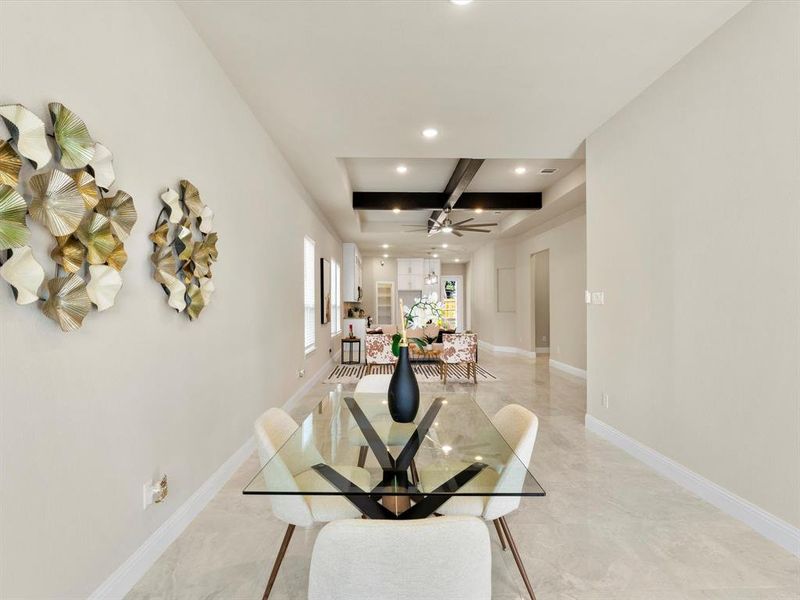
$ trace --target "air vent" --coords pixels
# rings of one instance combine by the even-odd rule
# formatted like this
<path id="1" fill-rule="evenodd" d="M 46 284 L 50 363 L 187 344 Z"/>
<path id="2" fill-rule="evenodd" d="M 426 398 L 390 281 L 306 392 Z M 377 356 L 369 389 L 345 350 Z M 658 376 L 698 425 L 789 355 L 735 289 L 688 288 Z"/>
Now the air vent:
<path id="1" fill-rule="evenodd" d="M 547 175 L 554 174 L 559 169 L 555 168 L 542 168 L 539 173 L 543 175 Z"/>

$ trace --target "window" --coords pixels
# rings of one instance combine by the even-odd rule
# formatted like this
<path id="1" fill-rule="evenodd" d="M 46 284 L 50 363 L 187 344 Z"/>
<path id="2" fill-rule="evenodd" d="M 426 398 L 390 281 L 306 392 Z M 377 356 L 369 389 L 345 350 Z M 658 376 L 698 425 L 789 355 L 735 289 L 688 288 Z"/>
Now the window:
<path id="1" fill-rule="evenodd" d="M 331 337 L 335 336 L 341 333 L 341 299 L 340 266 L 336 260 L 332 259 L 331 262 L 331 309 L 332 313 L 331 320 Z"/>
<path id="2" fill-rule="evenodd" d="M 315 349 L 315 265 L 315 242 L 307 236 L 304 239 L 304 335 L 305 353 L 307 354 Z"/>

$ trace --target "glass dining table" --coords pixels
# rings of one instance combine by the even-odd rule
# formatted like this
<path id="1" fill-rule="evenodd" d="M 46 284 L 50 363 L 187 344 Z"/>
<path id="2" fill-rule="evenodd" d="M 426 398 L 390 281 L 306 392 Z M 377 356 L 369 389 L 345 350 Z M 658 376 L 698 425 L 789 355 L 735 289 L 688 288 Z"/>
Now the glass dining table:
<path id="1" fill-rule="evenodd" d="M 511 497 L 544 496 L 545 492 L 473 397 L 467 393 L 422 394 L 418 414 L 412 423 L 398 423 L 391 418 L 386 393 L 353 393 L 331 392 L 315 408 L 244 488 L 243 493 L 255 495 L 332 495 L 344 497 L 366 517 L 376 519 L 414 519 L 428 517 L 450 498 L 458 496 Z M 309 470 L 314 471 L 328 483 L 303 486 L 313 478 L 299 476 Z M 353 482 L 354 467 L 361 475 Z"/>

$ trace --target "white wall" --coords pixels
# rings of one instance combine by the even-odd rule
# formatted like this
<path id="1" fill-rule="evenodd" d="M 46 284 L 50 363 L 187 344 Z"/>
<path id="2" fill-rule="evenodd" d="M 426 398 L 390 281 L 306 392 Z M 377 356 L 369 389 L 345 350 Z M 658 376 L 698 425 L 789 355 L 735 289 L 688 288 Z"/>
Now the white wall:
<path id="1" fill-rule="evenodd" d="M 586 308 L 584 302 L 586 275 L 586 221 L 583 207 L 578 207 L 520 237 L 488 243 L 473 254 L 469 267 L 472 326 L 482 340 L 496 346 L 516 348 L 528 352 L 536 350 L 531 334 L 532 327 L 531 320 L 532 310 L 530 257 L 537 252 L 549 249 L 550 295 L 550 334 L 551 358 L 582 370 L 586 364 Z M 516 311 L 512 313 L 497 312 L 496 268 L 514 266 L 516 274 Z"/>
<path id="2" fill-rule="evenodd" d="M 530 259 L 532 274 L 530 283 L 533 287 L 531 291 L 532 297 L 532 318 L 534 323 L 532 328 L 533 344 L 538 348 L 549 348 L 550 340 L 550 325 L 549 250 L 543 250 L 531 255 Z"/>
<path id="3" fill-rule="evenodd" d="M 606 304 L 591 306 L 589 314 L 588 413 L 786 521 L 800 526 L 800 430 L 798 326 L 800 322 L 798 167 L 800 163 L 800 4 L 754 1 L 589 138 L 587 146 L 587 187 L 588 283 L 591 290 L 605 290 Z M 609 409 L 601 407 L 601 393 L 610 393 Z"/>
<path id="4" fill-rule="evenodd" d="M 47 101 L 60 100 L 84 118 L 92 134 L 114 152 L 119 186 L 134 195 L 140 218 L 127 245 L 129 259 L 117 305 L 105 313 L 90 313 L 82 330 L 65 335 L 33 306 L 15 306 L 8 286 L 0 286 L 0 457 L 0 598 L 74 598 L 87 596 L 250 436 L 253 419 L 269 406 L 282 404 L 299 385 L 296 370 L 304 365 L 309 375 L 321 368 L 332 345 L 328 326 L 318 326 L 318 350 L 304 361 L 302 335 L 302 235 L 314 237 L 319 253 L 341 259 L 341 243 L 316 216 L 290 169 L 184 17 L 173 3 L 3 3 L 1 11 L 0 103 L 21 102 L 45 118 Z M 213 272 L 217 290 L 210 305 L 195 324 L 169 310 L 162 290 L 151 278 L 149 234 L 159 211 L 159 193 L 185 176 L 195 183 L 215 213 L 220 255 Z M 166 504 L 141 510 L 142 483 L 163 469 L 170 477 L 170 494 Z M 39 247 L 36 255 L 48 266 L 47 249 Z"/>

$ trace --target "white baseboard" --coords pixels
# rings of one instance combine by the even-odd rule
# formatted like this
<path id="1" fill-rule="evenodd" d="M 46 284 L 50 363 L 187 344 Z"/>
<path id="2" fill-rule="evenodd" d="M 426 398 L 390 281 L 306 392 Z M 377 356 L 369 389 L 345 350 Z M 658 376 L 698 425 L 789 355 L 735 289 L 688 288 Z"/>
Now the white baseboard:
<path id="1" fill-rule="evenodd" d="M 89 596 L 89 600 L 112 600 L 121 599 L 128 593 L 168 547 L 185 529 L 253 452 L 255 448 L 255 439 L 251 437 L 207 480 L 119 567 Z M 300 400 L 333 368 L 334 362 L 338 360 L 338 351 L 286 401 L 284 407 Z"/>
<path id="2" fill-rule="evenodd" d="M 478 343 L 480 349 L 481 348 L 487 350 L 493 353 L 502 354 L 511 354 L 525 358 L 534 359 L 536 358 L 536 353 L 531 351 L 525 350 L 520 348 L 505 346 L 496 346 L 480 339 Z"/>
<path id="3" fill-rule="evenodd" d="M 800 556 L 800 529 L 782 520 L 777 517 L 643 444 L 590 415 L 586 413 L 585 424 L 587 429 L 628 453 L 650 467 L 663 476 L 675 482 L 726 513 L 747 525 L 768 539 L 784 548 L 796 556 Z"/>
<path id="4" fill-rule="evenodd" d="M 121 565 L 89 596 L 89 600 L 114 600 L 123 598 L 150 568 L 167 548 L 184 530 L 218 492 L 255 449 L 255 439 L 251 437 L 213 473 L 211 477 L 207 480 Z"/>
<path id="5" fill-rule="evenodd" d="M 551 358 L 549 361 L 549 367 L 557 369 L 584 379 L 588 378 L 586 370 L 578 368 L 563 362 L 557 361 Z"/>
<path id="6" fill-rule="evenodd" d="M 540 353 L 545 354 L 549 354 L 550 350 L 550 348 L 548 347 L 537 347 L 535 350 L 538 355 Z"/>

